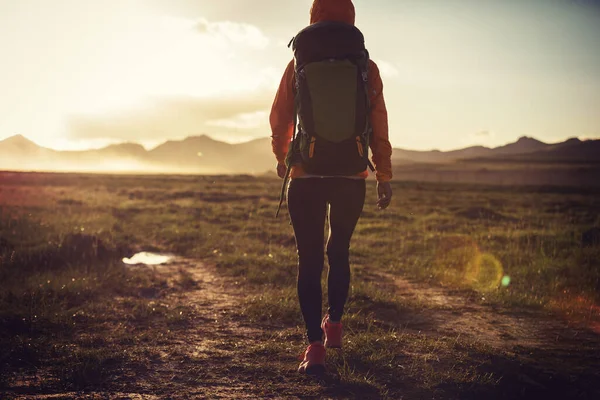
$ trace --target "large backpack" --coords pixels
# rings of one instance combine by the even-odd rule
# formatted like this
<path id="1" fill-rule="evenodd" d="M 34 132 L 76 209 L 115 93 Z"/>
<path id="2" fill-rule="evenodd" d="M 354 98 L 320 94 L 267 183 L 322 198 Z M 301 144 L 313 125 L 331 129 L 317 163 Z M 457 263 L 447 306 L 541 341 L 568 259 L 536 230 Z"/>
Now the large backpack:
<path id="1" fill-rule="evenodd" d="M 286 185 L 292 165 L 301 165 L 306 173 L 321 176 L 349 176 L 357 174 L 369 167 L 374 170 L 368 158 L 369 139 L 371 134 L 370 115 L 370 105 L 368 93 L 368 76 L 369 54 L 365 47 L 363 33 L 353 25 L 340 22 L 325 21 L 310 25 L 298 33 L 290 43 L 294 52 L 295 80 L 294 131 L 293 137 L 286 159 L 287 170 L 281 193 L 277 216 L 283 201 Z"/>
<path id="2" fill-rule="evenodd" d="M 368 148 L 371 129 L 369 120 L 368 75 L 369 54 L 365 47 L 363 34 L 354 26 L 346 23 L 325 21 L 311 25 L 299 32 L 291 42 L 294 55 L 296 96 L 295 101 L 295 130 L 287 161 L 288 165 L 300 164 L 306 173 L 324 176 L 349 176 L 362 172 L 370 165 L 368 157 Z"/>

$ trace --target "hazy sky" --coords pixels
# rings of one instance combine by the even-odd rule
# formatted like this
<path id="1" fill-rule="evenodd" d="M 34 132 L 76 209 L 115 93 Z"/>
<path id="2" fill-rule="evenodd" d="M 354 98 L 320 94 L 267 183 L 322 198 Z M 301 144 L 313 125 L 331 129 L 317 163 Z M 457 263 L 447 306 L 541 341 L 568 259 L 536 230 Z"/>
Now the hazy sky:
<path id="1" fill-rule="evenodd" d="M 121 141 L 137 141 L 150 147 L 162 141 L 206 133 L 218 139 L 236 142 L 269 135 L 268 114 L 275 91 L 291 52 L 286 46 L 290 38 L 308 23 L 309 0 L 0 0 L 0 139 L 20 133 L 42 145 L 63 149 L 94 147 Z M 390 120 L 390 138 L 393 146 L 414 149 L 452 149 L 474 144 L 497 146 L 527 135 L 552 143 L 571 137 L 600 137 L 600 2 L 582 0 L 355 0 L 358 27 L 363 31 L 372 57 L 381 67 Z"/>

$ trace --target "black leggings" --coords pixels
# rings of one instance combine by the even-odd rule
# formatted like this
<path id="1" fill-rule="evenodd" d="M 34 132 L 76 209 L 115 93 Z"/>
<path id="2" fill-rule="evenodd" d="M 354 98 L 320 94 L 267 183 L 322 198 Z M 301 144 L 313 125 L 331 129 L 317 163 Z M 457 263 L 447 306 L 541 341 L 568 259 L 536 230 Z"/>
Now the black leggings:
<path id="1" fill-rule="evenodd" d="M 329 204 L 329 237 L 327 243 L 327 254 L 329 263 L 328 290 L 329 315 L 332 320 L 340 320 L 348 294 L 350 281 L 349 250 L 352 235 L 363 208 L 365 199 L 366 184 L 364 179 L 334 178 L 298 178 L 291 181 L 288 191 L 288 207 L 295 235 L 299 259 L 299 266 L 297 287 L 301 311 L 306 325 L 309 342 L 322 340 L 321 320 L 322 302 L 321 276 L 324 265 L 324 226 Z"/>

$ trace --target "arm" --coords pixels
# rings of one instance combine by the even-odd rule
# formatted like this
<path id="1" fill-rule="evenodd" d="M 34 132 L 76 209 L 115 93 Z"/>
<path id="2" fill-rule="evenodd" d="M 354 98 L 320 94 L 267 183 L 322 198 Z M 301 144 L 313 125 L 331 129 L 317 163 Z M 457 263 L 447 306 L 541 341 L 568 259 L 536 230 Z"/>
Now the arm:
<path id="1" fill-rule="evenodd" d="M 371 104 L 371 122 L 373 133 L 370 143 L 370 147 L 373 155 L 372 160 L 376 169 L 376 177 L 378 182 L 389 182 L 392 178 L 392 167 L 391 163 L 392 147 L 389 141 L 388 122 L 388 116 L 383 93 L 383 83 L 381 78 L 379 69 L 375 62 L 370 61 L 369 70 L 369 92 Z"/>
<path id="2" fill-rule="evenodd" d="M 285 160 L 293 134 L 294 106 L 294 64 L 293 59 L 288 65 L 285 71 L 273 103 L 270 115 L 270 122 L 272 133 L 272 150 L 276 157 L 278 164 L 282 166 L 285 165 Z"/>

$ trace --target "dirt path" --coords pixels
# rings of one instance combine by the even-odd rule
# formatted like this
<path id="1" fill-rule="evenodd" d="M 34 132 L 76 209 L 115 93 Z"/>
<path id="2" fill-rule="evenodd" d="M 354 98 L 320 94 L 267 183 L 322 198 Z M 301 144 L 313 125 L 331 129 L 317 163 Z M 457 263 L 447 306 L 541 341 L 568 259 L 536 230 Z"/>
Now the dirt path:
<path id="1" fill-rule="evenodd" d="M 439 335 L 447 337 L 459 337 L 490 347 L 498 357 L 492 357 L 490 370 L 501 376 L 509 385 L 533 388 L 541 394 L 553 396 L 553 386 L 561 393 L 565 391 L 564 382 L 551 382 L 556 376 L 576 382 L 583 377 L 584 385 L 595 393 L 592 397 L 576 397 L 581 398 L 600 398 L 600 333 L 597 329 L 600 318 L 597 307 L 588 314 L 584 312 L 578 315 L 526 310 L 518 310 L 482 304 L 485 296 L 474 292 L 469 296 L 457 291 L 412 282 L 404 278 L 387 275 L 388 280 L 393 283 L 400 298 L 430 305 L 403 323 L 407 329 L 419 330 L 428 335 Z"/>
<path id="2" fill-rule="evenodd" d="M 291 350 L 284 357 L 267 359 L 258 351 L 250 351 L 273 339 L 273 333 L 259 326 L 255 328 L 248 327 L 236 312 L 246 295 L 233 278 L 222 277 L 213 268 L 194 260 L 178 258 L 172 263 L 155 267 L 137 266 L 161 277 L 167 283 L 163 289 L 150 289 L 143 294 L 148 300 L 159 299 L 174 306 L 184 305 L 193 307 L 192 320 L 188 327 L 155 343 L 150 356 L 150 365 L 127 367 L 117 380 L 110 385 L 111 389 L 99 392 L 22 395 L 13 398 L 34 399 L 82 398 L 91 399 L 119 399 L 208 398 L 212 399 L 275 398 L 299 398 L 298 393 L 314 394 L 312 398 L 321 398 L 318 385 L 295 372 L 296 354 Z M 576 373 L 593 369 L 600 370 L 600 336 L 585 329 L 573 326 L 566 320 L 490 307 L 450 290 L 411 282 L 388 274 L 387 281 L 402 299 L 430 306 L 417 308 L 397 321 L 398 328 L 433 336 L 459 337 L 482 343 L 496 350 L 499 356 L 492 364 L 495 374 L 511 376 L 511 385 L 525 385 L 547 391 L 552 391 L 543 374 L 559 371 L 567 365 Z M 513 371 L 515 363 L 508 363 L 505 354 L 511 354 L 527 366 Z M 182 276 L 187 276 L 189 287 L 185 290 L 177 289 Z M 257 357 L 261 357 L 262 371 L 253 368 Z M 285 336 L 290 329 L 281 329 L 281 335 Z M 136 346 L 134 341 L 129 348 L 133 351 Z M 301 342 L 300 336 L 291 341 Z M 259 395 L 262 389 L 268 396 Z M 333 392 L 331 398 L 340 398 Z"/>
<path id="3" fill-rule="evenodd" d="M 171 263 L 155 266 L 138 265 L 131 267 L 145 270 L 166 282 L 162 289 L 152 288 L 143 291 L 142 295 L 151 305 L 154 300 L 170 305 L 173 309 L 182 306 L 193 307 L 189 328 L 157 342 L 149 353 L 151 366 L 134 365 L 122 371 L 122 376 L 109 386 L 121 389 L 96 392 L 75 392 L 41 395 L 16 394 L 9 398 L 22 399 L 112 399 L 219 398 L 235 399 L 256 398 L 250 394 L 254 382 L 235 372 L 237 367 L 248 363 L 247 354 L 238 350 L 258 341 L 266 333 L 259 329 L 251 329 L 235 321 L 234 312 L 244 297 L 234 280 L 217 275 L 214 270 L 198 261 L 176 257 Z M 14 393 L 26 393 L 33 382 L 24 382 L 14 388 Z M 178 289 L 182 274 L 185 274 L 189 288 L 185 290 Z M 131 343 L 129 347 L 134 351 L 137 343 Z M 123 316 L 116 315 L 115 320 L 124 319 Z M 117 302 L 124 300 L 117 298 Z"/>
<path id="4" fill-rule="evenodd" d="M 405 329 L 420 330 L 424 335 L 463 338 L 489 346 L 499 355 L 494 373 L 513 374 L 511 385 L 520 384 L 546 391 L 551 390 L 544 374 L 600 371 L 600 335 L 594 333 L 581 324 L 540 312 L 518 311 L 481 304 L 481 294 L 476 298 L 457 291 L 411 282 L 401 277 L 389 277 L 401 299 L 412 300 L 427 307 L 418 307 L 418 312 L 406 315 Z M 192 260 L 178 259 L 175 263 L 158 267 L 157 272 L 164 275 L 168 281 L 173 281 L 182 269 L 189 272 L 198 285 L 194 290 L 172 293 L 177 302 L 194 306 L 198 319 L 204 322 L 192 329 L 177 343 L 170 343 L 165 347 L 162 360 L 156 367 L 157 376 L 161 376 L 164 384 L 164 377 L 180 375 L 186 361 L 195 360 L 210 369 L 198 376 L 198 385 L 190 385 L 186 382 L 179 386 L 190 396 L 208 396 L 212 398 L 251 398 L 255 384 L 251 372 L 239 367 L 254 362 L 247 353 L 238 351 L 238 347 L 247 349 L 258 346 L 270 333 L 259 328 L 253 330 L 231 316 L 244 298 L 244 294 L 234 280 L 219 275 L 211 268 Z M 311 384 L 298 379 L 295 372 L 296 354 L 289 354 L 277 370 L 283 379 L 294 379 L 297 387 Z M 513 370 L 514 366 L 506 362 L 508 354 L 528 366 Z"/>
<path id="5" fill-rule="evenodd" d="M 582 350 L 582 345 L 589 344 L 600 350 L 600 332 L 594 333 L 590 328 L 600 316 L 600 314 L 591 316 L 591 320 L 568 319 L 542 312 L 512 310 L 507 308 L 481 304 L 481 300 L 485 300 L 485 294 L 472 293 L 468 297 L 462 292 L 412 282 L 404 278 L 387 275 L 387 278 L 394 282 L 397 291 L 401 298 L 417 301 L 429 306 L 412 323 L 412 327 L 418 327 L 420 322 L 436 326 L 436 332 L 451 336 L 462 335 L 503 351 L 516 352 L 528 348 L 562 348 L 568 345 L 575 345 L 578 350 Z"/>
<path id="6" fill-rule="evenodd" d="M 168 343 L 161 349 L 161 359 L 157 360 L 153 373 L 145 384 L 152 388 L 152 393 L 158 393 L 157 382 L 171 389 L 156 398 L 168 396 L 224 398 L 250 398 L 249 392 L 254 383 L 241 380 L 230 371 L 237 365 L 247 363 L 246 354 L 237 350 L 248 346 L 264 335 L 264 331 L 243 326 L 232 317 L 243 298 L 243 294 L 234 279 L 220 276 L 211 268 L 198 261 L 181 258 L 176 258 L 172 263 L 153 267 L 157 273 L 165 278 L 169 287 L 173 287 L 182 271 L 186 271 L 194 282 L 194 289 L 174 292 L 166 298 L 176 303 L 193 307 L 195 324 L 176 341 Z M 192 366 L 192 370 L 187 369 Z"/>

